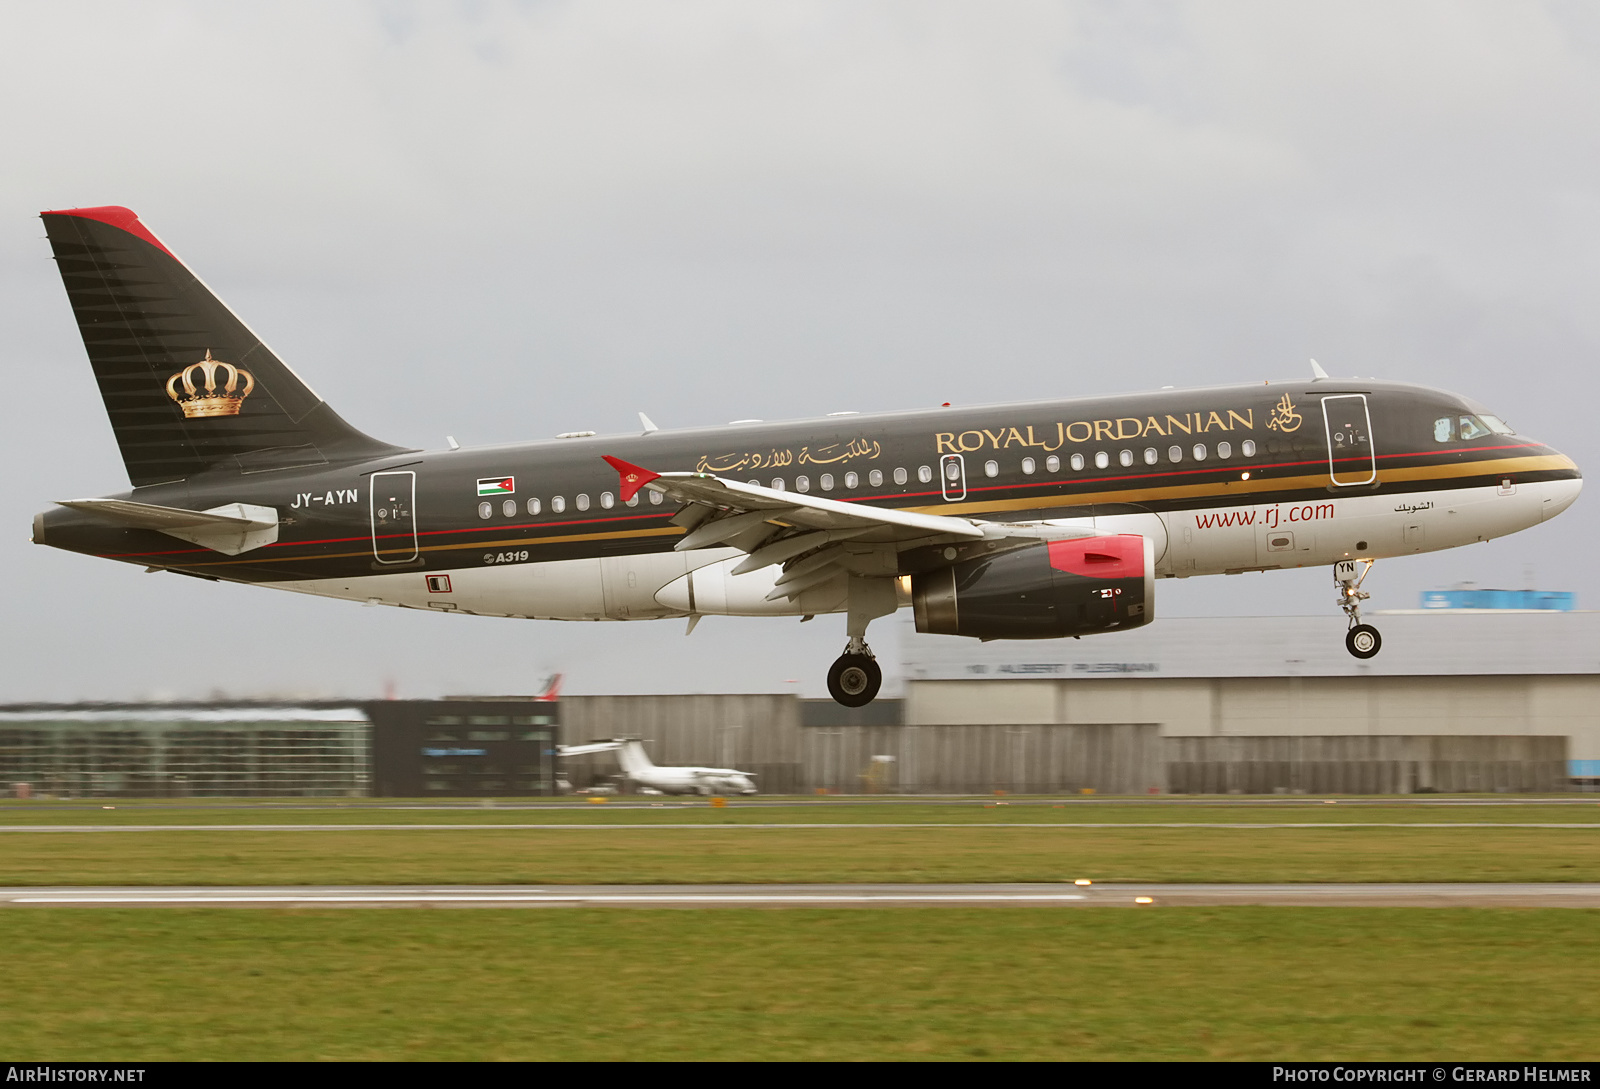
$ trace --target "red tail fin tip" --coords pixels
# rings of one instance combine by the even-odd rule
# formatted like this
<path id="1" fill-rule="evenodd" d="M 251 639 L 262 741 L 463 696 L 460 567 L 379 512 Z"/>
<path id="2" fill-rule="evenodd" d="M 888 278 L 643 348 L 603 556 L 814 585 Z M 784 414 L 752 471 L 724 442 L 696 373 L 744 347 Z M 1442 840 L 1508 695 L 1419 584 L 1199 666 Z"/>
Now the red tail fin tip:
<path id="1" fill-rule="evenodd" d="M 621 498 L 625 502 L 632 499 L 641 489 L 652 481 L 659 478 L 659 474 L 611 456 L 603 456 L 603 459 L 619 473 Z"/>

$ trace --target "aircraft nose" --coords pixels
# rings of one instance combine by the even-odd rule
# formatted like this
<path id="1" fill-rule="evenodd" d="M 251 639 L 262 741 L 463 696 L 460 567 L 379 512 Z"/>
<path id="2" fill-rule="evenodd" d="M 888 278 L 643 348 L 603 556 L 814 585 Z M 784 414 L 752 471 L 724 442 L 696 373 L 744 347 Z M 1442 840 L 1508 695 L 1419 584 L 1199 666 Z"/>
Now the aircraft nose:
<path id="1" fill-rule="evenodd" d="M 1582 490 L 1582 478 L 1572 478 L 1546 482 L 1542 487 L 1541 521 L 1547 521 L 1563 512 L 1575 502 Z"/>

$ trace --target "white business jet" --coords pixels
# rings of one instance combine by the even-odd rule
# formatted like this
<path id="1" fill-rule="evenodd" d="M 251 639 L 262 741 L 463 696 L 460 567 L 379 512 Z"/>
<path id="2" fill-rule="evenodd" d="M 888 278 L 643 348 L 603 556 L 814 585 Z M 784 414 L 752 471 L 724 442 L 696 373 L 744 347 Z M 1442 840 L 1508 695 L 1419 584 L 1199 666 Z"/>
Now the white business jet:
<path id="1" fill-rule="evenodd" d="M 617 752 L 623 777 L 632 780 L 644 793 L 717 795 L 726 794 L 748 795 L 757 793 L 752 773 L 732 769 L 690 766 L 670 767 L 656 766 L 646 752 L 640 740 L 619 738 L 569 746 L 558 746 L 559 756 L 568 757 L 610 751 Z"/>

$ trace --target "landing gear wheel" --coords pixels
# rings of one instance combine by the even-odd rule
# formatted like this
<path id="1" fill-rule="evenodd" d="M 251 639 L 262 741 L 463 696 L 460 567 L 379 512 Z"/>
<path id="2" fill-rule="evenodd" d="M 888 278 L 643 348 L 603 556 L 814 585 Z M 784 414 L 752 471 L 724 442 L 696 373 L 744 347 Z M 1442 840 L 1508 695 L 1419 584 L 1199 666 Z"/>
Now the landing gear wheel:
<path id="1" fill-rule="evenodd" d="M 1378 654 L 1382 644 L 1381 636 L 1376 628 L 1365 624 L 1357 624 L 1348 630 L 1345 642 L 1350 654 L 1359 659 L 1370 659 Z"/>
<path id="2" fill-rule="evenodd" d="M 882 676 L 880 667 L 870 654 L 846 653 L 835 661 L 829 671 L 827 681 L 830 694 L 837 703 L 849 707 L 859 707 L 870 703 L 876 696 L 881 686 Z"/>

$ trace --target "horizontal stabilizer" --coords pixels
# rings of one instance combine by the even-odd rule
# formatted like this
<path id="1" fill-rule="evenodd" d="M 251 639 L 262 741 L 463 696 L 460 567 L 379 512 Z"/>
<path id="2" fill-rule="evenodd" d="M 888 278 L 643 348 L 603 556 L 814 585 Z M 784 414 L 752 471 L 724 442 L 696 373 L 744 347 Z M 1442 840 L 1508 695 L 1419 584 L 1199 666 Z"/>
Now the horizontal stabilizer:
<path id="1" fill-rule="evenodd" d="M 83 499 L 58 502 L 60 506 L 82 511 L 124 527 L 157 531 L 229 555 L 236 555 L 277 541 L 279 520 L 276 509 L 251 504 L 235 503 L 199 511 L 114 499 Z"/>
<path id="2" fill-rule="evenodd" d="M 619 740 L 590 742 L 578 745 L 558 746 L 558 755 L 565 757 L 585 755 L 601 752 L 614 751 L 621 748 L 624 742 Z"/>

